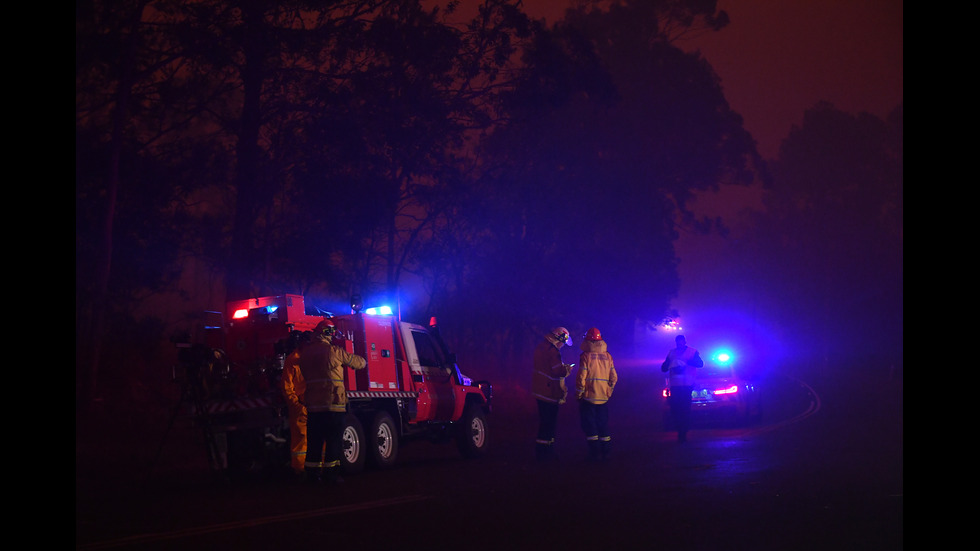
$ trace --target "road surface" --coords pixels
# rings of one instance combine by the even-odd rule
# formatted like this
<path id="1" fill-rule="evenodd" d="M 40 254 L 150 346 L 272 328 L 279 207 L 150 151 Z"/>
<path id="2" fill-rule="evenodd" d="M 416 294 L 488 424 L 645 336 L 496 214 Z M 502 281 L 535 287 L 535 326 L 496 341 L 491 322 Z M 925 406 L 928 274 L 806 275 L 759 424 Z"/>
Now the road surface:
<path id="1" fill-rule="evenodd" d="M 348 476 L 339 487 L 310 487 L 276 471 L 222 484 L 213 479 L 192 434 L 170 435 L 161 459 L 149 469 L 160 435 L 121 451 L 126 440 L 76 429 L 76 549 L 357 549 L 441 550 L 713 549 L 901 549 L 903 545 L 903 425 L 902 378 L 884 370 L 864 370 L 861 380 L 840 384 L 842 374 L 810 369 L 768 374 L 760 382 L 766 397 L 762 421 L 745 427 L 697 426 L 683 445 L 661 428 L 658 376 L 649 365 L 620 370 L 621 382 L 610 404 L 615 455 L 599 464 L 585 462 L 586 448 L 573 402 L 561 407 L 558 443 L 560 461 L 543 465 L 534 461 L 533 443 L 537 412 L 519 385 L 498 386 L 491 424 L 492 449 L 486 458 L 463 461 L 452 445 L 417 442 L 402 445 L 399 462 L 393 469 Z M 101 438 L 110 442 L 93 452 Z"/>

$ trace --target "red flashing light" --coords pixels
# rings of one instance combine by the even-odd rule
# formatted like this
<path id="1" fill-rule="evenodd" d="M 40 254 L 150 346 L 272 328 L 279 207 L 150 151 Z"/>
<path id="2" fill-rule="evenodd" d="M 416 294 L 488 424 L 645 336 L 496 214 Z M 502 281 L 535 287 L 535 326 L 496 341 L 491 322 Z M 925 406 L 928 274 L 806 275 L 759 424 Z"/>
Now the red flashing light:
<path id="1" fill-rule="evenodd" d="M 248 317 L 249 310 L 247 309 L 238 309 L 240 310 L 236 310 L 233 314 L 232 319 L 243 319 Z"/>

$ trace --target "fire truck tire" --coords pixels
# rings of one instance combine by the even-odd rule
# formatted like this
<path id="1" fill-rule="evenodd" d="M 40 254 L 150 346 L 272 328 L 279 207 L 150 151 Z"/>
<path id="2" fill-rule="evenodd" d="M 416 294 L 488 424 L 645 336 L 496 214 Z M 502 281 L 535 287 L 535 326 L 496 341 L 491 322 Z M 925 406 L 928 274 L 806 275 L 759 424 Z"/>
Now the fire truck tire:
<path id="1" fill-rule="evenodd" d="M 342 440 L 341 466 L 345 474 L 353 474 L 361 472 L 364 467 L 366 456 L 366 443 L 365 434 L 361 423 L 355 415 L 351 414 L 347 414 L 345 418 Z"/>
<path id="2" fill-rule="evenodd" d="M 459 432 L 457 436 L 457 443 L 462 456 L 469 458 L 473 458 L 485 455 L 488 449 L 488 433 L 486 416 L 481 408 L 474 404 L 466 405 L 459 423 Z"/>
<path id="3" fill-rule="evenodd" d="M 381 469 L 391 468 L 395 463 L 398 453 L 399 443 L 398 430 L 390 414 L 385 411 L 380 411 L 375 414 L 368 437 L 369 460 L 372 466 Z"/>

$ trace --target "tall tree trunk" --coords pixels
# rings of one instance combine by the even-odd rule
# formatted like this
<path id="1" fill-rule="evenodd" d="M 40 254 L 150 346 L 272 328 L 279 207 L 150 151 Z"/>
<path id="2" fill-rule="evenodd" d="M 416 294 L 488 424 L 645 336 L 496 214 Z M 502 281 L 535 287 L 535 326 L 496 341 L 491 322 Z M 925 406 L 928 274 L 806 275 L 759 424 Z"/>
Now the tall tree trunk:
<path id="1" fill-rule="evenodd" d="M 128 16 L 128 21 L 120 31 L 122 35 L 119 78 L 115 95 L 115 106 L 112 117 L 106 184 L 106 192 L 102 228 L 98 250 L 99 258 L 95 265 L 93 292 L 88 309 L 89 319 L 79 344 L 84 352 L 76 351 L 76 357 L 82 359 L 84 365 L 76 367 L 76 407 L 88 413 L 99 397 L 102 344 L 104 340 L 106 308 L 109 297 L 109 282 L 112 270 L 114 225 L 119 189 L 122 177 L 120 170 L 125 139 L 124 133 L 129 113 L 135 74 L 137 31 L 141 20 L 145 2 L 139 2 Z"/>
<path id="2" fill-rule="evenodd" d="M 237 195 L 232 233 L 231 256 L 228 262 L 226 293 L 229 300 L 248 298 L 251 293 L 256 264 L 255 251 L 254 228 L 261 200 L 258 156 L 260 152 L 258 141 L 261 124 L 261 97 L 263 81 L 263 55 L 261 33 L 263 13 L 260 2 L 254 4 L 243 1 L 244 37 L 243 47 L 245 60 L 242 67 L 243 101 L 236 151 L 237 165 L 235 184 Z"/>

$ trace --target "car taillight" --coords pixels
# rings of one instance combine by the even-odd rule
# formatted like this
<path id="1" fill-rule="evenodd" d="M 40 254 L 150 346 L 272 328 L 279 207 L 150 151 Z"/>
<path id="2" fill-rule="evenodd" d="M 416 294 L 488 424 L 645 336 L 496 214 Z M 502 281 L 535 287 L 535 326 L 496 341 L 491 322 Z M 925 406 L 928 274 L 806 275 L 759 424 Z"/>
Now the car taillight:
<path id="1" fill-rule="evenodd" d="M 723 389 L 717 389 L 712 392 L 716 395 L 734 394 L 738 392 L 738 385 L 733 385 Z"/>

